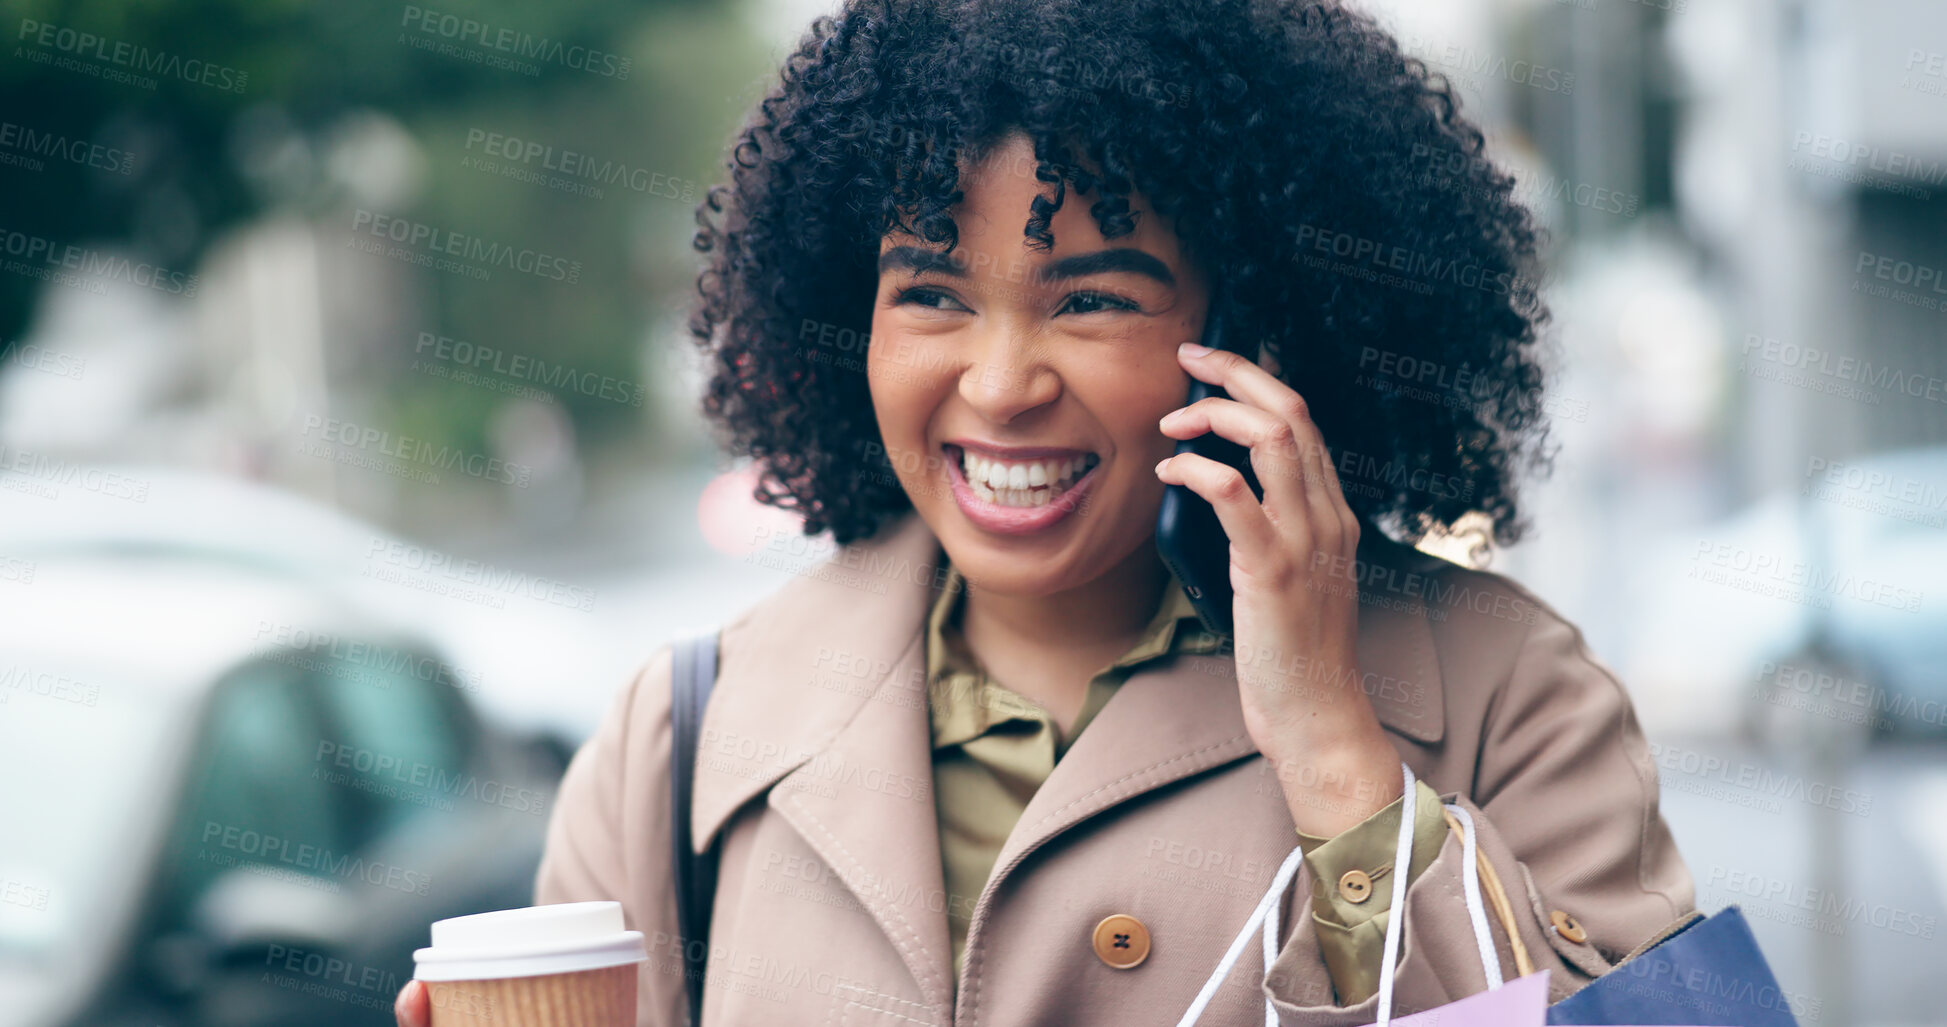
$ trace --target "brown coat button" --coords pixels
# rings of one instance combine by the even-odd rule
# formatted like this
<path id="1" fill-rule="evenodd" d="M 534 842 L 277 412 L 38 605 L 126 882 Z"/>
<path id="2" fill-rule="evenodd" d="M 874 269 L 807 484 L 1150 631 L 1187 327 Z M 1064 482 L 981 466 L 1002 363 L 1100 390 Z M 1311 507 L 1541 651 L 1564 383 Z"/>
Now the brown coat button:
<path id="1" fill-rule="evenodd" d="M 1373 889 L 1371 876 L 1362 870 L 1354 869 L 1346 872 L 1339 880 L 1338 886 L 1341 896 L 1348 901 L 1357 904 L 1363 903 L 1372 896 Z"/>
<path id="2" fill-rule="evenodd" d="M 1150 938 L 1148 930 L 1140 920 L 1125 914 L 1115 914 L 1105 918 L 1095 926 L 1092 939 L 1095 952 L 1104 963 L 1115 969 L 1130 969 L 1143 962 L 1150 950 Z"/>
<path id="3" fill-rule="evenodd" d="M 1550 920 L 1553 926 L 1563 938 L 1572 943 L 1580 944 L 1586 941 L 1587 936 L 1585 930 L 1573 916 L 1561 910 L 1555 910 L 1550 913 Z"/>

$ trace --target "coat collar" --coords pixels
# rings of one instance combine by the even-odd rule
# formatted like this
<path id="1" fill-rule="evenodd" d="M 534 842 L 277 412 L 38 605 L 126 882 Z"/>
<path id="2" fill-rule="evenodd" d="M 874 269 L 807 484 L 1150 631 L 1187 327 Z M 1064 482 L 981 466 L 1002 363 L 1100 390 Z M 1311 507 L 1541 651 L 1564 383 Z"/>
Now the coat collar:
<path id="1" fill-rule="evenodd" d="M 705 712 L 692 810 L 692 845 L 701 853 L 739 808 L 761 793 L 856 894 L 896 945 L 930 1003 L 944 1015 L 951 992 L 951 961 L 933 795 L 924 644 L 927 617 L 946 579 L 939 543 L 923 520 L 910 512 L 870 539 L 847 547 L 799 575 L 724 628 L 714 694 Z M 1174 781 L 1258 753 L 1245 727 L 1230 654 L 1180 655 L 1146 664 L 1128 677 L 1034 796 L 995 864 L 997 880 L 1030 851 L 1092 815 Z M 1381 725 L 1413 742 L 1436 743 L 1443 736 L 1444 712 L 1433 639 L 1422 604 L 1393 587 L 1397 573 L 1361 573 L 1359 662 Z M 1361 560 L 1396 570 L 1430 558 L 1385 539 L 1361 547 Z"/>

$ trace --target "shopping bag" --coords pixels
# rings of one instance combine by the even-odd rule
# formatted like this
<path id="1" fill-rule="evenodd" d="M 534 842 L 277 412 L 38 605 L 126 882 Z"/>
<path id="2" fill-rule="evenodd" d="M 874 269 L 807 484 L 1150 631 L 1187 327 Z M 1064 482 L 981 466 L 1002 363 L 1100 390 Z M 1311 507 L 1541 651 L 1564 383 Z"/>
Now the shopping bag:
<path id="1" fill-rule="evenodd" d="M 1708 919 L 1697 919 L 1552 1008 L 1547 1005 L 1548 970 L 1535 971 L 1505 983 L 1491 936 L 1481 888 L 1483 876 L 1516 951 L 1517 967 L 1532 970 L 1514 927 L 1504 890 L 1477 848 L 1472 818 L 1462 805 L 1445 806 L 1449 826 L 1463 839 L 1462 865 L 1476 871 L 1460 875 L 1488 989 L 1441 1006 L 1393 1018 L 1393 975 L 1401 942 L 1406 874 L 1402 868 L 1394 889 L 1395 908 L 1386 925 L 1381 965 L 1390 969 L 1380 979 L 1375 1027 L 1543 1027 L 1547 1024 L 1585 1024 L 1612 1027 L 1798 1027 L 1736 906 Z M 1296 873 L 1303 852 L 1293 849 L 1263 897 L 1177 1026 L 1193 1027 L 1255 933 L 1261 936 L 1264 966 L 1274 962 L 1279 900 Z M 1415 812 L 1415 777 L 1403 761 L 1404 794 L 1394 867 L 1408 868 Z M 1267 998 L 1265 1012 L 1266 1027 L 1278 1027 L 1278 1015 Z"/>
<path id="2" fill-rule="evenodd" d="M 1379 1019 L 1372 1027 L 1390 1027 L 1391 1023 L 1449 1027 L 1544 1027 L 1548 973 L 1532 973 L 1504 985 L 1497 953 L 1493 947 L 1478 874 L 1462 874 L 1464 895 L 1489 987 L 1484 992 L 1395 1021 L 1392 1016 L 1393 980 L 1391 972 L 1381 975 L 1377 1003 Z M 1261 935 L 1263 962 L 1267 968 L 1275 960 L 1279 901 L 1296 873 L 1303 851 L 1295 847 L 1275 874 L 1273 882 L 1177 1026 L 1193 1027 L 1255 933 Z M 1401 763 L 1404 784 L 1401 821 L 1393 865 L 1399 869 L 1394 892 L 1394 913 L 1387 919 L 1381 965 L 1395 968 L 1402 938 L 1402 921 L 1416 805 L 1415 777 L 1409 765 Z M 1463 840 L 1463 866 L 1481 866 L 1471 816 L 1458 804 L 1445 806 L 1449 825 Z M 1268 998 L 1265 1003 L 1265 1027 L 1279 1027 L 1278 1015 Z M 1497 906 L 1506 907 L 1497 880 L 1494 885 Z"/>
<path id="3" fill-rule="evenodd" d="M 1547 1008 L 1549 974 L 1544 970 L 1511 981 L 1497 989 L 1489 989 L 1447 1004 L 1412 1014 L 1391 1018 L 1389 1027 L 1542 1027 Z"/>
<path id="4" fill-rule="evenodd" d="M 1547 1009 L 1547 1025 L 1643 1025 L 1706 1024 L 1727 1027 L 1798 1027 L 1788 999 L 1769 968 L 1739 908 L 1735 904 L 1707 918 L 1697 920 Z"/>

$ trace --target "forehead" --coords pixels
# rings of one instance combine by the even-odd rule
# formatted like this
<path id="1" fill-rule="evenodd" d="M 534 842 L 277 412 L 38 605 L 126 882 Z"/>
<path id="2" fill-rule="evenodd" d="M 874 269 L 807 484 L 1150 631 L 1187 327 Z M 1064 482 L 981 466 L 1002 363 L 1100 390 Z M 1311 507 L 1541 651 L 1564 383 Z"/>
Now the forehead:
<path id="1" fill-rule="evenodd" d="M 1014 132 L 975 158 L 962 157 L 959 163 L 962 200 L 948 210 L 959 231 L 959 248 L 974 250 L 1002 250 L 1031 262 L 1044 262 L 1066 254 L 1095 251 L 1108 246 L 1143 249 L 1175 266 L 1181 259 L 1178 242 L 1167 224 L 1154 212 L 1143 195 L 1132 192 L 1125 197 L 1136 224 L 1132 232 L 1106 240 L 1089 208 L 1102 197 L 1099 187 L 1085 195 L 1078 192 L 1072 181 L 1065 183 L 1062 208 L 1048 221 L 1055 245 L 1047 252 L 1032 247 L 1024 231 L 1036 197 L 1052 197 L 1054 187 L 1035 178 L 1038 163 L 1031 140 L 1024 134 Z M 943 250 L 943 244 L 928 244 L 915 235 L 894 229 L 881 238 L 880 252 L 896 246 L 921 246 Z"/>

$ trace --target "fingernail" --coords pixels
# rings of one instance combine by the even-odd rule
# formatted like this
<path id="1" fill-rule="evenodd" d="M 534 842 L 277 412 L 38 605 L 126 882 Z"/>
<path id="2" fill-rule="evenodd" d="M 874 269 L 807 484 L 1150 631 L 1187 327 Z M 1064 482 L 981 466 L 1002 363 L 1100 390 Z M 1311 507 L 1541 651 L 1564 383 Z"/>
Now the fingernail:
<path id="1" fill-rule="evenodd" d="M 1163 467 L 1169 460 L 1169 458 L 1164 458 L 1163 460 L 1159 461 L 1155 468 L 1156 472 L 1160 474 Z"/>
<path id="2" fill-rule="evenodd" d="M 1185 342 L 1180 344 L 1179 351 L 1193 357 L 1200 357 L 1209 353 L 1211 349 L 1200 344 L 1191 342 Z"/>

